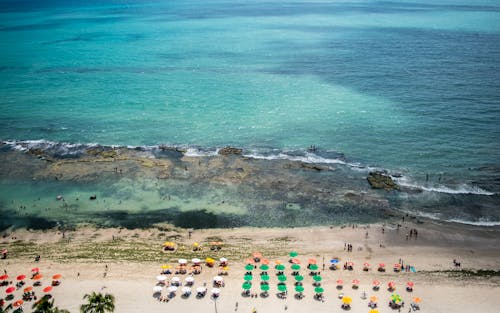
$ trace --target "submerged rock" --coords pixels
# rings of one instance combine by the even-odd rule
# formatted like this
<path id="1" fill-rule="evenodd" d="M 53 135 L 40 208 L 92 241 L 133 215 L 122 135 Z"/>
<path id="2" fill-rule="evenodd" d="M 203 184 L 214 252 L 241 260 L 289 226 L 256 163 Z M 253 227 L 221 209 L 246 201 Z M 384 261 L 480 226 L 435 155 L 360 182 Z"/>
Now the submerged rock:
<path id="1" fill-rule="evenodd" d="M 368 181 L 372 188 L 377 189 L 383 189 L 387 191 L 398 190 L 400 189 L 398 185 L 393 181 L 391 177 L 380 172 L 370 172 L 367 178 Z"/>
<path id="2" fill-rule="evenodd" d="M 117 152 L 113 149 L 92 148 L 91 148 L 86 150 L 86 153 L 93 156 L 97 156 L 105 158 L 113 158 L 117 156 Z"/>
<path id="3" fill-rule="evenodd" d="M 226 156 L 233 155 L 241 155 L 243 151 L 242 149 L 231 147 L 227 146 L 229 147 L 225 147 L 219 150 L 218 153 L 220 155 Z"/>

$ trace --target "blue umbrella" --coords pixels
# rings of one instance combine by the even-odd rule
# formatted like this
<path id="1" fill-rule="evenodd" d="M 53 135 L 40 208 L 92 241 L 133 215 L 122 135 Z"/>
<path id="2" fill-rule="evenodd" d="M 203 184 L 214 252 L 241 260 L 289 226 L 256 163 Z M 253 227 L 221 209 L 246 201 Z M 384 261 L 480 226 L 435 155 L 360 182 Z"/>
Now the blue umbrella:
<path id="1" fill-rule="evenodd" d="M 338 264 L 339 260 L 338 262 L 338 259 L 332 259 L 331 258 L 330 263 L 334 264 Z"/>

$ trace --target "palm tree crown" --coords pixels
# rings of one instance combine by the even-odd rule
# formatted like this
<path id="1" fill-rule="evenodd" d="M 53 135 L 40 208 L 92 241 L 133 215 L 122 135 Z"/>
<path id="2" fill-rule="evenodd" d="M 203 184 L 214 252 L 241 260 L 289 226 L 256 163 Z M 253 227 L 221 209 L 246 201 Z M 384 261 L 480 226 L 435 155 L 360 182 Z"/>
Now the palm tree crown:
<path id="1" fill-rule="evenodd" d="M 100 293 L 92 292 L 90 295 L 86 293 L 82 299 L 87 299 L 88 303 L 80 306 L 80 313 L 97 313 L 114 312 L 115 307 L 114 304 L 115 299 L 113 295 L 109 294 L 104 295 Z"/>

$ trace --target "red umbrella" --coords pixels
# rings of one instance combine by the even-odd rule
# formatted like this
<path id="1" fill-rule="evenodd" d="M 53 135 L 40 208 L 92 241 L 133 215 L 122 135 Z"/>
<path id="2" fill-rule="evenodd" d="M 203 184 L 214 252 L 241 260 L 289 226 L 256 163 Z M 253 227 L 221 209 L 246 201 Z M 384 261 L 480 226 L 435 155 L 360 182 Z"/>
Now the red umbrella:
<path id="1" fill-rule="evenodd" d="M 350 267 L 354 266 L 354 263 L 353 262 L 347 262 L 347 266 L 352 266 Z"/>
<path id="2" fill-rule="evenodd" d="M 357 285 L 361 282 L 357 279 L 354 279 L 352 282 L 353 285 Z"/>
<path id="3" fill-rule="evenodd" d="M 382 268 L 386 266 L 385 265 L 384 263 L 379 263 L 378 266 Z"/>
<path id="4" fill-rule="evenodd" d="M 267 259 L 261 259 L 261 263 L 267 265 L 269 265 L 270 261 Z"/>
<path id="5" fill-rule="evenodd" d="M 14 307 L 18 307 L 23 305 L 24 301 L 22 300 L 18 300 L 14 302 L 13 305 Z"/>
<path id="6" fill-rule="evenodd" d="M 293 264 L 300 264 L 301 263 L 299 259 L 295 258 L 293 258 L 292 261 Z"/>
<path id="7" fill-rule="evenodd" d="M 25 279 L 26 277 L 27 276 L 23 274 L 16 277 L 18 278 L 15 278 L 19 281 L 21 281 Z"/>
<path id="8" fill-rule="evenodd" d="M 60 274 L 56 274 L 52 276 L 52 278 L 53 280 L 57 280 L 62 278 L 62 275 Z"/>
<path id="9" fill-rule="evenodd" d="M 394 268 L 401 268 L 401 264 L 397 263 L 395 265 L 394 263 Z"/>
<path id="10" fill-rule="evenodd" d="M 248 258 L 247 260 L 246 258 L 246 264 L 254 264 L 254 260 L 252 258 Z"/>
<path id="11" fill-rule="evenodd" d="M 36 268 L 32 268 L 31 271 L 33 273 L 39 273 L 40 271 L 38 267 L 34 267 Z"/>
<path id="12" fill-rule="evenodd" d="M 415 287 L 414 286 L 414 283 L 410 281 L 408 283 L 407 281 L 407 286 L 411 288 Z"/>
<path id="13" fill-rule="evenodd" d="M 366 262 L 362 265 L 365 267 L 369 267 L 370 265 L 370 264 Z"/>
<path id="14" fill-rule="evenodd" d="M 34 289 L 32 288 L 34 287 L 30 286 L 23 289 L 25 290 L 22 291 L 26 292 L 30 292 Z"/>
<path id="15" fill-rule="evenodd" d="M 372 284 L 375 286 L 379 286 L 381 284 L 380 281 L 376 280 L 374 280 Z"/>
<path id="16" fill-rule="evenodd" d="M 17 289 L 13 286 L 10 286 L 12 287 L 9 287 L 4 291 L 8 294 L 12 293 Z"/>
<path id="17" fill-rule="evenodd" d="M 8 279 L 9 277 L 9 276 L 5 274 L 5 275 L 0 276 L 0 280 L 4 281 Z"/>
<path id="18" fill-rule="evenodd" d="M 336 281 L 337 285 L 342 285 L 343 284 L 343 280 L 341 279 L 339 279 Z"/>
<path id="19" fill-rule="evenodd" d="M 258 259 L 262 258 L 262 253 L 258 252 L 254 252 L 253 255 L 254 258 L 260 258 Z"/>
<path id="20" fill-rule="evenodd" d="M 47 293 L 51 291 L 52 291 L 52 286 L 48 286 L 44 288 L 43 291 L 43 292 Z"/>
<path id="21" fill-rule="evenodd" d="M 391 289 L 394 289 L 396 284 L 394 283 L 396 282 L 391 281 L 388 283 L 388 287 Z"/>

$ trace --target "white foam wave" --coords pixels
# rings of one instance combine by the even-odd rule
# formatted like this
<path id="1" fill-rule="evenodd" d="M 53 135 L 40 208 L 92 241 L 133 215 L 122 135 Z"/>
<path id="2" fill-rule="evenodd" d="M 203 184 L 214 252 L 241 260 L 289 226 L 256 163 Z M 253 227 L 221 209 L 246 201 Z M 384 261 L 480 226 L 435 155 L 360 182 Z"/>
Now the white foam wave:
<path id="1" fill-rule="evenodd" d="M 246 154 L 242 155 L 249 158 L 257 159 L 272 160 L 284 160 L 297 161 L 305 163 L 309 163 L 332 164 L 346 164 L 346 162 L 342 160 L 338 159 L 334 159 L 324 158 L 313 153 L 306 152 L 303 156 L 295 156 L 284 153 L 272 154 L 267 155 L 255 153 Z"/>
<path id="2" fill-rule="evenodd" d="M 495 193 L 482 189 L 476 186 L 472 186 L 464 184 L 462 184 L 454 188 L 442 185 L 430 186 L 421 185 L 413 182 L 408 181 L 407 177 L 391 177 L 401 186 L 407 187 L 409 188 L 416 189 L 424 191 L 433 192 L 452 194 L 468 194 L 483 195 L 490 196 L 495 194 Z"/>
<path id="3" fill-rule="evenodd" d="M 500 221 L 491 221 L 487 220 L 471 221 L 459 219 L 450 219 L 445 221 L 450 222 L 464 224 L 476 226 L 492 227 L 496 226 L 500 226 Z"/>
<path id="4" fill-rule="evenodd" d="M 218 150 L 212 151 L 201 150 L 196 148 L 187 148 L 185 153 L 184 154 L 185 156 L 192 157 L 198 157 L 215 156 L 218 154 Z"/>

